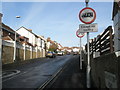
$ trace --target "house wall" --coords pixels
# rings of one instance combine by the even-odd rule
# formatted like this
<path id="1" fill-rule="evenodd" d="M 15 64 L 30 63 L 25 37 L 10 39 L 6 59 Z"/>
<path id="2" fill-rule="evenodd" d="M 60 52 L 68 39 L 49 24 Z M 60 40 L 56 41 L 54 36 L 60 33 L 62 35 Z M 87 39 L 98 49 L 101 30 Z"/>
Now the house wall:
<path id="1" fill-rule="evenodd" d="M 33 44 L 34 46 L 35 44 L 35 38 L 34 34 L 33 34 L 24 28 L 19 28 L 21 29 L 17 30 L 17 34 L 18 33 L 22 36 L 24 36 L 28 38 L 29 38 L 29 43 Z"/>
<path id="2" fill-rule="evenodd" d="M 24 36 L 28 38 L 29 38 L 29 43 L 30 43 L 34 46 L 36 43 L 37 47 L 44 48 L 45 48 L 45 40 L 44 40 L 41 38 L 36 37 L 35 35 L 24 28 L 23 27 L 21 28 L 18 30 L 17 29 L 17 33 L 18 33 L 22 36 Z"/>
<path id="3" fill-rule="evenodd" d="M 45 44 L 44 40 L 41 39 L 40 43 L 41 42 L 40 46 L 41 44 L 40 48 L 41 46 L 41 49 L 43 49 Z"/>
<path id="4" fill-rule="evenodd" d="M 115 51 L 119 51 L 120 49 L 120 11 L 118 11 L 118 12 L 114 17 L 113 19 L 114 23 L 114 30 L 115 34 L 114 41 L 115 47 Z"/>
<path id="5" fill-rule="evenodd" d="M 41 39 L 39 37 L 37 43 L 38 47 L 42 46 L 41 45 Z"/>
<path id="6" fill-rule="evenodd" d="M 75 48 L 74 47 L 73 52 L 79 52 L 79 49 Z"/>
<path id="7" fill-rule="evenodd" d="M 47 47 L 49 50 L 50 46 L 50 42 L 47 42 Z"/>

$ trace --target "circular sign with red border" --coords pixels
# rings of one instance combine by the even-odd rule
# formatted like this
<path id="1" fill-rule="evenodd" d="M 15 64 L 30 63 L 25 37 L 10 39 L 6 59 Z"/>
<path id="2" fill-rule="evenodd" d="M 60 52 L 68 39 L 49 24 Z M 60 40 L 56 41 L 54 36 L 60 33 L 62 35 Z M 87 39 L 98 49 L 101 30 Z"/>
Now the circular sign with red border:
<path id="1" fill-rule="evenodd" d="M 91 24 L 93 21 L 94 23 L 94 21 L 96 18 L 96 14 L 95 10 L 89 7 L 85 7 L 87 8 L 84 8 L 80 11 L 79 16 L 80 21 L 86 24 Z"/>
<path id="2" fill-rule="evenodd" d="M 79 29 L 76 31 L 76 33 L 77 37 L 82 38 L 85 34 L 86 33 L 81 33 Z"/>

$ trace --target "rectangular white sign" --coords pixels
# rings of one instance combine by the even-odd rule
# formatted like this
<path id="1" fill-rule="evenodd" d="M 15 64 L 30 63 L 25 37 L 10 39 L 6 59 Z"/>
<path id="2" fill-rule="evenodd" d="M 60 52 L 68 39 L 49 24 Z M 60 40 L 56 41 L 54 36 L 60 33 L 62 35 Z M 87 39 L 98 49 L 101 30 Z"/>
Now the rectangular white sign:
<path id="1" fill-rule="evenodd" d="M 97 32 L 98 30 L 98 24 L 94 23 L 96 24 L 80 24 L 79 26 L 80 32 Z"/>

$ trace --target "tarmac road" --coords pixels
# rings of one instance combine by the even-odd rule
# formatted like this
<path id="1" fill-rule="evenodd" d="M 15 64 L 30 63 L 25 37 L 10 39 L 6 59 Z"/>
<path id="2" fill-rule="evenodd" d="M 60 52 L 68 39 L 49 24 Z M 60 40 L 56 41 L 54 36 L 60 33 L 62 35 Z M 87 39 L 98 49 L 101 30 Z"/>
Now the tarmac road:
<path id="1" fill-rule="evenodd" d="M 66 65 L 61 72 L 55 79 L 56 80 L 54 80 L 45 87 L 44 90 L 47 90 L 49 88 L 86 88 L 86 69 L 84 63 L 83 64 L 82 70 L 80 70 L 79 63 L 79 56 L 77 55 L 75 55 L 73 59 L 74 60 L 72 60 L 66 64 Z"/>
<path id="2" fill-rule="evenodd" d="M 49 79 L 57 72 L 66 64 L 71 60 L 74 60 L 72 59 L 76 57 L 72 55 L 66 55 L 64 56 L 58 56 L 55 58 L 47 58 L 43 60 L 39 61 L 41 60 L 39 60 L 33 63 L 25 64 L 22 65 L 17 67 L 14 67 L 10 68 L 12 67 L 9 68 L 8 66 L 7 70 L 18 70 L 21 72 L 13 76 L 7 78 L 3 78 L 2 83 L 2 87 L 3 89 L 8 88 L 24 88 L 35 89 L 41 86 L 45 81 Z M 3 68 L 3 73 L 6 69 Z"/>

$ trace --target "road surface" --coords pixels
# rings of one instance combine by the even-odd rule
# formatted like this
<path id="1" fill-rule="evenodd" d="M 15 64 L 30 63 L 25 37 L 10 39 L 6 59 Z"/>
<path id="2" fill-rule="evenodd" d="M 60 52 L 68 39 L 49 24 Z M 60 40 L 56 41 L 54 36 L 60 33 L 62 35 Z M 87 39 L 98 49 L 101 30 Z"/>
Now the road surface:
<path id="1" fill-rule="evenodd" d="M 27 88 L 34 89 L 38 88 L 42 85 L 48 80 L 54 76 L 59 70 L 62 70 L 60 69 L 64 67 L 63 66 L 72 60 L 74 60 L 74 58 L 77 58 L 75 56 L 71 55 L 67 55 L 63 56 L 58 56 L 55 58 L 47 58 L 43 60 L 40 61 L 40 60 L 36 62 L 23 65 L 20 66 L 16 68 L 11 68 L 8 70 L 14 70 L 12 69 L 20 71 L 19 73 L 10 77 L 7 77 L 3 78 L 2 82 L 2 86 L 3 90 L 5 88 Z M 5 71 L 4 69 L 3 72 Z"/>

